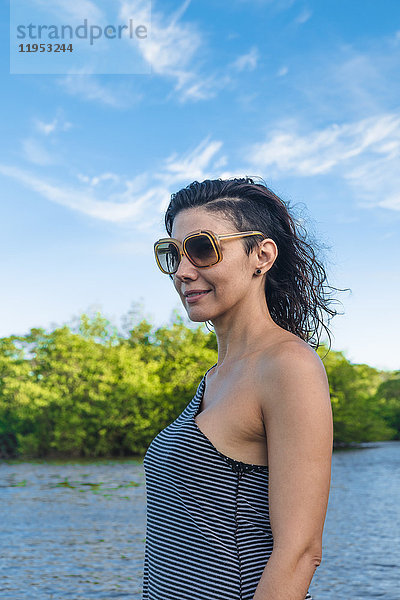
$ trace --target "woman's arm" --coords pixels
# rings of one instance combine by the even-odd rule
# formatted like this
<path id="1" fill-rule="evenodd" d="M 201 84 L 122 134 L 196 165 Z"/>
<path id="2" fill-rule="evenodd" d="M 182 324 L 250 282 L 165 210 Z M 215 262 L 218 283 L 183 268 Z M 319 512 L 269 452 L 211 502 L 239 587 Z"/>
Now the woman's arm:
<path id="1" fill-rule="evenodd" d="M 323 363 L 316 352 L 303 341 L 290 340 L 280 345 L 278 350 L 257 370 L 256 379 L 267 438 L 269 473 L 269 504 L 271 525 L 274 541 L 273 551 L 267 563 L 255 593 L 254 600 L 304 600 L 314 573 L 322 558 L 322 537 L 329 496 L 333 439 L 333 423 L 328 381 Z"/>

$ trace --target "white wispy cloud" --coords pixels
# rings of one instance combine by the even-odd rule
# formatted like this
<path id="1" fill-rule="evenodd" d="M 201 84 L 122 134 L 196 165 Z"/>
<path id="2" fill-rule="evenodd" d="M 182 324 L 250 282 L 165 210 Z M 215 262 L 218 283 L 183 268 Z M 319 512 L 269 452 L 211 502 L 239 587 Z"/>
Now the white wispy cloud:
<path id="1" fill-rule="evenodd" d="M 197 53 L 202 47 L 204 43 L 203 38 L 198 28 L 192 22 L 184 22 L 180 20 L 190 4 L 190 0 L 185 0 L 177 10 L 171 15 L 162 14 L 160 10 L 152 6 L 151 21 L 151 35 L 146 44 L 139 46 L 139 50 L 146 61 L 151 65 L 152 73 L 175 81 L 174 90 L 181 102 L 191 99 L 195 100 L 204 99 L 214 96 L 216 88 L 213 77 L 202 75 L 193 64 Z M 133 14 L 139 22 L 147 20 L 147 4 L 141 0 L 120 0 L 119 17 L 124 20 L 129 19 Z"/>
<path id="2" fill-rule="evenodd" d="M 96 176 L 90 177 L 85 175 L 79 174 L 77 176 L 79 180 L 93 187 L 97 186 L 101 183 L 107 181 L 111 181 L 117 184 L 120 180 L 120 177 L 116 174 L 109 172 Z"/>
<path id="3" fill-rule="evenodd" d="M 398 106 L 399 85 L 397 76 L 399 69 L 399 52 L 395 45 L 393 34 L 369 40 L 368 46 L 361 51 L 358 44 L 344 43 L 337 44 L 325 54 L 317 55 L 305 65 L 291 70 L 291 84 L 294 88 L 293 92 L 299 97 L 299 101 L 313 118 L 318 115 L 325 120 L 327 115 L 342 115 L 348 119 L 356 119 L 384 113 L 390 107 Z"/>
<path id="4" fill-rule="evenodd" d="M 47 177 L 10 165 L 0 164 L 0 174 L 12 178 L 50 201 L 93 218 L 113 223 L 132 224 L 138 229 L 145 229 L 159 224 L 164 210 L 169 202 L 171 193 L 180 181 L 184 186 L 189 181 L 197 179 L 201 180 L 219 174 L 220 167 L 226 164 L 226 157 L 217 155 L 223 143 L 206 138 L 192 150 L 181 155 L 175 153 L 166 158 L 160 165 L 155 176 L 153 172 L 145 172 L 132 178 L 128 178 L 109 172 L 93 175 L 78 173 L 75 180 L 61 181 L 54 181 Z"/>
<path id="5" fill-rule="evenodd" d="M 50 165 L 55 164 L 56 160 L 55 155 L 46 148 L 43 143 L 36 139 L 32 137 L 27 137 L 22 142 L 22 150 L 24 158 L 30 162 L 37 165 L 42 166 L 46 166 Z"/>
<path id="6" fill-rule="evenodd" d="M 211 172 L 210 165 L 212 160 L 222 147 L 222 141 L 211 141 L 208 136 L 192 150 L 180 156 L 175 152 L 165 160 L 162 171 L 157 177 L 162 180 L 164 184 L 171 185 L 183 181 L 207 178 Z M 223 164 L 226 164 L 226 157 L 222 157 Z M 218 164 L 221 164 L 221 157 Z M 217 167 L 213 166 L 212 170 Z"/>
<path id="7" fill-rule="evenodd" d="M 343 174 L 344 179 L 351 185 L 355 193 L 355 196 L 365 201 L 358 204 L 366 207 L 374 206 L 393 210 L 400 211 L 400 171 L 398 167 L 400 158 L 398 148 L 396 154 L 371 157 L 366 158 L 365 161 L 355 166 L 347 171 Z"/>
<path id="8" fill-rule="evenodd" d="M 58 143 L 59 133 L 64 132 L 71 128 L 72 124 L 65 119 L 61 110 L 57 110 L 58 115 L 49 121 L 45 121 L 39 118 L 34 118 L 31 132 L 21 141 L 22 149 L 22 156 L 31 163 L 40 166 L 46 166 L 58 164 L 61 162 L 62 151 L 60 151 L 60 144 Z"/>
<path id="9" fill-rule="evenodd" d="M 240 72 L 244 70 L 248 70 L 252 71 L 256 68 L 259 58 L 259 51 L 255 46 L 250 49 L 250 51 L 238 57 L 232 64 L 233 68 Z"/>
<path id="10" fill-rule="evenodd" d="M 72 127 L 71 123 L 62 119 L 55 117 L 52 121 L 46 122 L 39 119 L 35 119 L 35 127 L 38 132 L 47 136 L 58 131 L 66 131 Z"/>
<path id="11" fill-rule="evenodd" d="M 172 15 L 165 14 L 153 5 L 151 13 L 151 31 L 150 38 L 144 45 L 140 45 L 138 49 L 145 61 L 151 66 L 152 74 L 170 80 L 173 84 L 173 88 L 167 99 L 173 96 L 180 102 L 207 100 L 216 96 L 218 92 L 230 84 L 231 78 L 227 72 L 219 73 L 214 70 L 204 69 L 205 56 L 208 50 L 202 33 L 199 28 L 194 22 L 189 21 L 181 22 L 182 17 L 189 6 L 192 0 L 185 0 Z M 120 0 L 119 18 L 126 20 L 133 14 L 138 22 L 145 22 L 147 17 L 147 5 L 146 0 Z"/>
<path id="12" fill-rule="evenodd" d="M 400 153 L 400 114 L 390 113 L 367 118 L 354 122 L 339 125 L 335 123 L 321 129 L 302 134 L 298 133 L 299 127 L 295 121 L 289 121 L 280 128 L 272 132 L 265 141 L 254 144 L 248 149 L 247 156 L 250 164 L 258 169 L 268 169 L 280 173 L 304 177 L 327 174 L 334 171 L 354 186 L 356 195 L 376 204 L 385 207 L 400 210 L 400 193 L 398 192 L 400 180 L 398 165 Z"/>
<path id="13" fill-rule="evenodd" d="M 57 80 L 59 84 L 69 95 L 76 96 L 86 101 L 94 101 L 104 105 L 119 109 L 128 108 L 139 102 L 143 98 L 143 94 L 131 90 L 128 86 L 123 84 L 115 85 L 107 85 L 101 82 L 99 77 L 92 75 L 68 75 Z"/>
<path id="14" fill-rule="evenodd" d="M 334 167 L 368 151 L 375 153 L 388 155 L 399 150 L 400 134 L 400 116 L 395 114 L 386 114 L 376 117 L 370 117 L 357 122 L 339 125 L 335 123 L 319 130 L 315 130 L 303 135 L 296 133 L 297 123 L 290 122 L 287 128 L 274 131 L 265 142 L 254 144 L 251 149 L 250 162 L 264 168 L 274 166 L 277 170 L 303 176 L 308 176 L 329 172 Z"/>
<path id="15" fill-rule="evenodd" d="M 25 186 L 38 193 L 46 199 L 70 209 L 87 215 L 94 218 L 114 223 L 135 222 L 142 213 L 147 213 L 151 204 L 157 201 L 167 191 L 160 186 L 154 186 L 143 189 L 143 176 L 129 180 L 124 181 L 119 190 L 114 191 L 111 199 L 103 199 L 101 192 L 96 195 L 91 185 L 80 186 L 73 182 L 65 183 L 51 181 L 47 179 L 14 166 L 0 165 L 0 174 L 15 179 Z"/>
<path id="16" fill-rule="evenodd" d="M 45 134 L 43 135 L 48 135 L 53 132 L 55 131 L 57 124 L 57 119 L 55 119 L 51 122 L 47 123 L 39 120 L 36 121 L 36 127 L 39 132 Z"/>
<path id="17" fill-rule="evenodd" d="M 196 27 L 191 23 L 180 23 L 179 20 L 183 15 L 191 0 L 186 0 L 175 13 L 168 17 L 152 6 L 151 19 L 151 34 L 148 43 L 138 47 L 144 58 L 151 66 L 154 73 L 173 77 L 178 79 L 191 71 L 189 67 L 195 54 L 202 43 L 202 37 Z M 125 22 L 134 16 L 138 22 L 146 22 L 148 18 L 148 3 L 142 0 L 119 0 L 119 18 Z"/>
<path id="18" fill-rule="evenodd" d="M 295 22 L 298 24 L 303 24 L 307 22 L 312 16 L 312 12 L 311 11 L 307 9 L 303 9 L 301 13 L 296 17 Z"/>
<path id="19" fill-rule="evenodd" d="M 221 77 L 218 77 L 215 73 L 208 76 L 197 76 L 192 73 L 183 73 L 179 76 L 173 92 L 181 104 L 189 100 L 195 101 L 211 99 L 216 96 L 218 92 L 230 83 L 231 79 L 229 75 L 225 74 Z"/>
<path id="20" fill-rule="evenodd" d="M 287 66 L 284 66 L 280 68 L 277 73 L 278 76 L 281 77 L 285 76 L 288 72 L 288 70 L 289 70 Z"/>

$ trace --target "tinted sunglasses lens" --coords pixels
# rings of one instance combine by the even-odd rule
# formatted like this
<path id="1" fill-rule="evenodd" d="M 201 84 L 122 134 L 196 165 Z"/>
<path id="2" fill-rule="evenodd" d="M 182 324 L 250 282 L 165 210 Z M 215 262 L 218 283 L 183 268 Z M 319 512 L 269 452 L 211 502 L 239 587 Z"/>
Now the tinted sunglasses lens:
<path id="1" fill-rule="evenodd" d="M 167 242 L 159 243 L 156 249 L 157 258 L 163 270 L 167 273 L 173 273 L 177 270 L 179 263 L 179 253 L 177 248 L 174 244 Z"/>
<path id="2" fill-rule="evenodd" d="M 186 240 L 185 247 L 187 253 L 195 264 L 200 267 L 214 264 L 218 259 L 215 249 L 209 237 L 203 234 L 203 235 L 194 236 Z"/>

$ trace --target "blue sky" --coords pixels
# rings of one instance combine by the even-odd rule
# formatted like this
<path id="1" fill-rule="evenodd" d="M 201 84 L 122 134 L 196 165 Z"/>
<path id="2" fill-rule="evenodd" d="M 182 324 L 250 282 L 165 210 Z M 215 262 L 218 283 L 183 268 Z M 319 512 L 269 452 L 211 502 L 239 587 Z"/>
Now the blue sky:
<path id="1" fill-rule="evenodd" d="M 164 235 L 163 216 L 171 194 L 194 180 L 231 176 L 261 176 L 279 196 L 304 212 L 318 240 L 329 247 L 325 252 L 328 278 L 332 285 L 353 290 L 337 295 L 344 305 L 331 323 L 334 349 L 344 351 L 349 360 L 386 369 L 399 369 L 397 300 L 400 294 L 399 257 L 400 203 L 400 106 L 399 97 L 400 6 L 397 0 L 349 0 L 249 0 L 153 1 L 150 38 L 142 53 L 151 68 L 151 74 L 113 75 L 9 75 L 9 5 L 1 0 L 1 86 L 0 213 L 2 273 L 0 336 L 27 333 L 31 327 L 61 325 L 83 312 L 98 309 L 118 325 L 135 301 L 142 305 L 142 314 L 157 326 L 170 322 L 173 308 L 187 316 L 169 278 L 159 271 L 153 258 L 153 242 Z M 91 9 L 97 2 L 53 0 L 60 10 Z M 116 20 L 128 8 L 134 11 L 141 1 L 114 0 Z"/>

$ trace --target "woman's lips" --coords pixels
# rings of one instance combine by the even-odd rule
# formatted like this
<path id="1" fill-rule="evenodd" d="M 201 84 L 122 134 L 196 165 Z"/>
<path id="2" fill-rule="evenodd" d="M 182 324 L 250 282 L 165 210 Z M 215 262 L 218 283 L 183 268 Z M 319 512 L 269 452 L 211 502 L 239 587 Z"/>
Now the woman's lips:
<path id="1" fill-rule="evenodd" d="M 186 297 L 187 302 L 189 303 L 193 303 L 199 300 L 210 292 L 212 290 L 209 290 L 209 291 L 191 295 Z"/>

